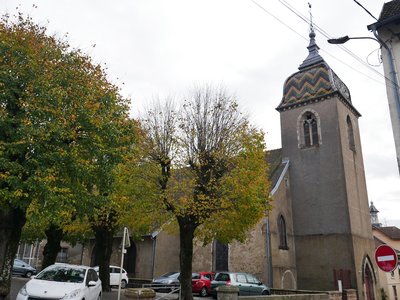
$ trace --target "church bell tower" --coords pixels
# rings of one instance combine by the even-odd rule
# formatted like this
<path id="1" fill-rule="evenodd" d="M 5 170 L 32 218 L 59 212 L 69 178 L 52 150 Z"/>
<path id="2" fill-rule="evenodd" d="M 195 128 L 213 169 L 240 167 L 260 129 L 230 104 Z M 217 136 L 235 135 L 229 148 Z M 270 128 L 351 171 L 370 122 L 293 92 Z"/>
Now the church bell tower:
<path id="1" fill-rule="evenodd" d="M 290 161 L 290 182 L 296 250 L 296 260 L 299 289 L 326 290 L 337 290 L 340 286 L 344 289 L 357 289 L 359 299 L 375 299 L 375 278 L 373 265 L 374 249 L 358 121 L 360 114 L 353 106 L 349 90 L 343 82 L 333 71 L 318 52 L 319 48 L 315 41 L 315 33 L 311 24 L 310 35 L 309 54 L 299 67 L 299 71 L 288 77 L 284 84 L 283 97 L 277 109 L 280 113 L 282 146 L 282 156 Z"/>

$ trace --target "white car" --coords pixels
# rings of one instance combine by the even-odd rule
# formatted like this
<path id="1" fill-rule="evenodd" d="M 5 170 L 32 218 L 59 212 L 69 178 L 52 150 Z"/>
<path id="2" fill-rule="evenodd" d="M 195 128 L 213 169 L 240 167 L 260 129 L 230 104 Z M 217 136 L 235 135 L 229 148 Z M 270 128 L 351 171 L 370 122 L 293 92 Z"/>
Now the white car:
<path id="1" fill-rule="evenodd" d="M 40 299 L 43 300 L 49 299 L 72 300 L 79 300 L 83 299 L 88 300 L 101 300 L 102 292 L 102 288 L 101 281 L 98 277 L 97 272 L 92 268 L 86 266 L 65 264 L 61 264 L 57 263 L 48 267 L 43 270 L 36 276 L 32 276 L 31 280 L 27 282 L 17 295 L 16 300 Z"/>
<path id="2" fill-rule="evenodd" d="M 110 274 L 110 286 L 118 286 L 119 284 L 119 280 L 121 268 L 117 266 L 113 266 L 111 265 L 109 270 Z M 126 270 L 122 268 L 121 284 L 121 288 L 123 289 L 126 288 L 127 285 L 129 281 L 128 276 Z M 95 269 L 98 274 L 99 271 L 99 267 L 97 266 L 93 268 Z"/>

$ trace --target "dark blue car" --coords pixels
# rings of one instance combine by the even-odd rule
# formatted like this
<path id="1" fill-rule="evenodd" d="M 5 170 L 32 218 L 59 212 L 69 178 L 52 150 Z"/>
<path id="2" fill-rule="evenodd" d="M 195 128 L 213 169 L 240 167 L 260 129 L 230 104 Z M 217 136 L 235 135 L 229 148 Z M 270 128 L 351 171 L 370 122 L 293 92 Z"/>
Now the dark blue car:
<path id="1" fill-rule="evenodd" d="M 18 275 L 23 276 L 29 278 L 37 273 L 37 270 L 28 264 L 23 261 L 18 259 L 14 259 L 14 261 L 12 271 L 12 275 Z"/>

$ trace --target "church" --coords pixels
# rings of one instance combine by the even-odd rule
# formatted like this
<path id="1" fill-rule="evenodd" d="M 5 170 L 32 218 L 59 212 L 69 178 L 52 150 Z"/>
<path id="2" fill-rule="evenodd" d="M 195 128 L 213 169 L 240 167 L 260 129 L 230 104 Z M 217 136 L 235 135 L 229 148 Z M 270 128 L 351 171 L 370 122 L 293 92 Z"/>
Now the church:
<path id="1" fill-rule="evenodd" d="M 319 54 L 314 31 L 311 26 L 308 55 L 298 68 L 298 71 L 288 77 L 284 84 L 282 99 L 276 109 L 280 113 L 281 127 L 282 149 L 270 151 L 267 158 L 270 164 L 272 188 L 272 209 L 253 230 L 244 244 L 234 243 L 224 247 L 216 243 L 208 249 L 198 248 L 194 254 L 193 269 L 197 269 L 205 265 L 196 258 L 207 257 L 206 261 L 214 262 L 209 269 L 218 270 L 220 265 L 230 271 L 247 271 L 255 274 L 272 287 L 285 289 L 320 290 L 357 289 L 358 299 L 376 299 L 378 293 L 377 288 L 376 267 L 374 263 L 374 244 L 368 202 L 358 122 L 360 114 L 352 104 L 349 89 Z"/>
<path id="2" fill-rule="evenodd" d="M 217 241 L 207 246 L 195 244 L 193 256 L 193 271 L 242 271 L 252 273 L 272 288 L 323 291 L 355 289 L 359 299 L 377 299 L 379 294 L 377 268 L 374 262 L 374 247 L 358 122 L 360 114 L 352 104 L 350 92 L 345 84 L 320 55 L 315 39 L 315 33 L 311 25 L 309 37 L 308 55 L 298 68 L 283 84 L 283 93 L 281 101 L 277 101 L 277 111 L 280 115 L 282 148 L 268 151 L 266 155 L 270 168 L 272 207 L 252 230 L 244 243 L 234 242 L 226 246 Z M 150 279 L 167 272 L 179 270 L 179 236 L 161 229 L 143 237 L 138 241 L 132 241 L 125 257 L 125 268 L 133 279 Z M 89 265 L 96 265 L 94 241 L 72 248 L 64 247 L 68 252 L 67 262 Z M 115 237 L 112 264 L 119 264 L 121 238 Z"/>
<path id="3" fill-rule="evenodd" d="M 193 255 L 193 271 L 242 271 L 253 273 L 272 288 L 330 291 L 341 289 L 357 289 L 358 299 L 376 299 L 378 294 L 376 270 L 374 263 L 374 247 L 358 122 L 360 114 L 352 104 L 350 92 L 345 84 L 320 55 L 315 39 L 315 33 L 311 25 L 308 55 L 295 72 L 286 79 L 281 100 L 276 109 L 280 115 L 282 148 L 269 151 L 266 158 L 270 166 L 272 208 L 248 235 L 245 243 L 234 242 L 228 245 L 221 244 L 217 241 L 207 246 L 195 245 Z M 169 271 L 179 270 L 179 237 L 161 230 L 139 240 L 128 250 L 126 268 L 135 278 L 153 278 Z M 88 263 L 92 250 L 89 244 L 85 251 Z M 119 246 L 120 241 L 116 241 L 115 248 Z M 90 260 L 93 265 L 93 255 Z"/>

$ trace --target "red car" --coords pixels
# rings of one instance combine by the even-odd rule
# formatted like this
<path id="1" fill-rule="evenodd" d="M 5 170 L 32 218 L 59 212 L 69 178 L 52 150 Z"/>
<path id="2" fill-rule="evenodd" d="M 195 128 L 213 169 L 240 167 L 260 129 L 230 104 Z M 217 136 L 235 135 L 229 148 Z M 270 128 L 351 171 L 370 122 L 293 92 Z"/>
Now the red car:
<path id="1" fill-rule="evenodd" d="M 197 273 L 192 273 L 192 292 L 195 293 L 199 293 L 200 296 L 204 297 L 211 294 L 211 281 L 214 279 L 215 273 L 211 272 L 199 272 Z"/>

